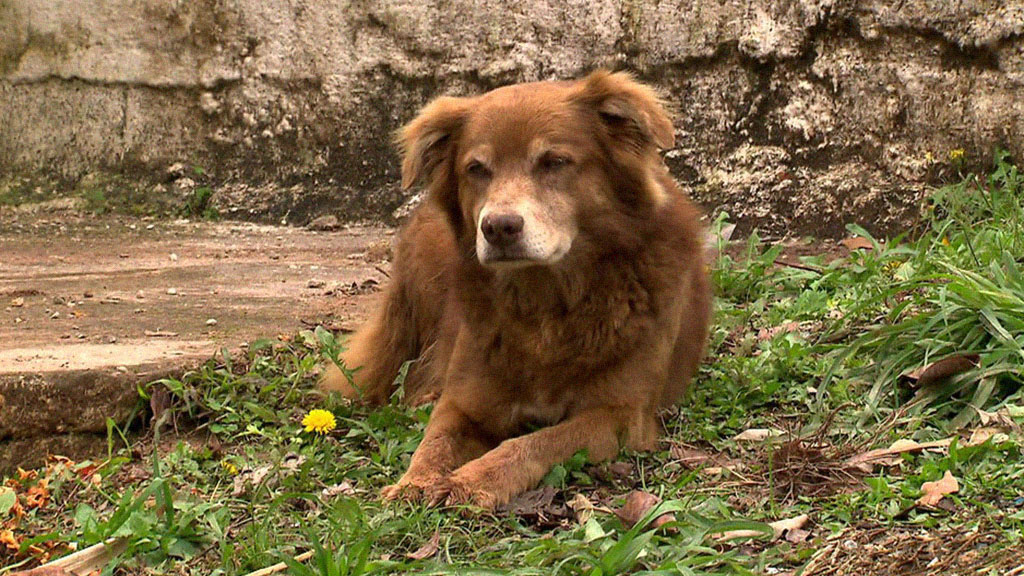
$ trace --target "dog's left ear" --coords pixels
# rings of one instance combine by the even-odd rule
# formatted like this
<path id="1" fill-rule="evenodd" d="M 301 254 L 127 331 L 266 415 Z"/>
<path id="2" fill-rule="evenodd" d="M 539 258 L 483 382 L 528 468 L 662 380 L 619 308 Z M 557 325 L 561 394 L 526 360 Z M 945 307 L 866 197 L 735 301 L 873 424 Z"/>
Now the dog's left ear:
<path id="1" fill-rule="evenodd" d="M 654 90 L 636 81 L 629 73 L 598 70 L 589 75 L 581 81 L 582 88 L 579 98 L 586 105 L 596 110 L 613 138 L 630 143 L 638 150 L 651 147 L 663 149 L 671 148 L 675 141 L 674 128 L 662 102 Z"/>
<path id="2" fill-rule="evenodd" d="M 437 170 L 444 167 L 452 158 L 455 136 L 465 121 L 469 110 L 469 100 L 465 98 L 449 97 L 439 97 L 424 107 L 414 119 L 398 131 L 395 137 L 403 155 L 402 172 L 402 188 L 408 189 L 423 177 L 429 180 L 435 179 Z"/>

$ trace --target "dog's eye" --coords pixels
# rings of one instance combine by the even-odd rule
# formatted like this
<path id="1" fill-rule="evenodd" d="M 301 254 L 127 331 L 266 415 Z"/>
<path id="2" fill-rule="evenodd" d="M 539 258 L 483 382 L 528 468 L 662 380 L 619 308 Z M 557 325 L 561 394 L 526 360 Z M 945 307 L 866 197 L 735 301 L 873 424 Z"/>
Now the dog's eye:
<path id="1" fill-rule="evenodd" d="M 553 154 L 545 154 L 540 161 L 541 168 L 548 171 L 556 171 L 569 165 L 573 162 L 569 157 Z"/>
<path id="2" fill-rule="evenodd" d="M 466 167 L 466 172 L 471 176 L 479 178 L 485 178 L 490 176 L 490 171 L 483 163 L 473 160 Z"/>

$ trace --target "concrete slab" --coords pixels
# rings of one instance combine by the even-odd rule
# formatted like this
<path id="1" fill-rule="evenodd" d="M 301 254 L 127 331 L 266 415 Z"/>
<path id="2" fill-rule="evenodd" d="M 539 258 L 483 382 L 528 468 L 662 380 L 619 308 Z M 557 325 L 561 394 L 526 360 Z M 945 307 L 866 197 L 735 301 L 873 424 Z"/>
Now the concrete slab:
<path id="1" fill-rule="evenodd" d="M 0 222 L 0 470 L 38 458 L 42 445 L 80 446 L 83 435 L 106 432 L 106 417 L 124 417 L 136 401 L 135 385 L 196 366 L 223 347 L 234 348 L 254 339 L 292 333 L 320 323 L 336 328 L 354 326 L 362 320 L 387 272 L 386 256 L 393 231 L 380 227 L 350 227 L 334 232 L 234 223 L 178 222 L 73 217 Z M 56 436 L 72 434 L 65 443 Z"/>

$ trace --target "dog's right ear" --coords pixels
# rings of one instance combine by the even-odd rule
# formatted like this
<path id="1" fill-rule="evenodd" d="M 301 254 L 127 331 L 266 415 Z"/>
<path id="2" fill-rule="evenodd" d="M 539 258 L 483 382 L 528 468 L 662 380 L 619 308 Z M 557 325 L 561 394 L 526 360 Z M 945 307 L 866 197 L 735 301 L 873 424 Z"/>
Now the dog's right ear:
<path id="1" fill-rule="evenodd" d="M 434 179 L 436 170 L 448 164 L 454 151 L 454 145 L 457 134 L 465 122 L 469 111 L 469 98 L 442 97 L 433 101 L 422 110 L 419 115 L 398 131 L 397 141 L 403 155 L 402 172 L 402 187 L 407 190 L 423 177 L 427 178 L 428 182 Z"/>

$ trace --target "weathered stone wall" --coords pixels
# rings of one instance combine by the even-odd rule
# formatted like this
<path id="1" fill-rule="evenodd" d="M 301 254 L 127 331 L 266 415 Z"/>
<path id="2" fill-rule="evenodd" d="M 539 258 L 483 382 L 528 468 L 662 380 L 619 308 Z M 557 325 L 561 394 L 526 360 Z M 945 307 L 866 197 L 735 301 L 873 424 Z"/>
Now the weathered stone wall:
<path id="1" fill-rule="evenodd" d="M 722 207 L 744 223 L 772 231 L 835 234 L 851 219 L 878 230 L 895 230 L 914 217 L 923 189 L 953 171 L 948 151 L 964 148 L 967 163 L 983 163 L 996 144 L 1019 154 L 1024 143 L 1024 0 L 780 0 L 432 0 L 0 0 L 0 175 L 45 175 L 71 184 L 86 175 L 111 172 L 158 182 L 175 162 L 202 166 L 215 185 L 214 203 L 239 217 L 282 218 L 299 223 L 328 211 L 344 219 L 382 218 L 402 203 L 390 134 L 432 95 L 477 92 L 513 81 L 575 77 L 598 65 L 629 69 L 661 88 L 675 108 L 678 146 L 666 154 L 675 175 L 709 208 Z"/>

